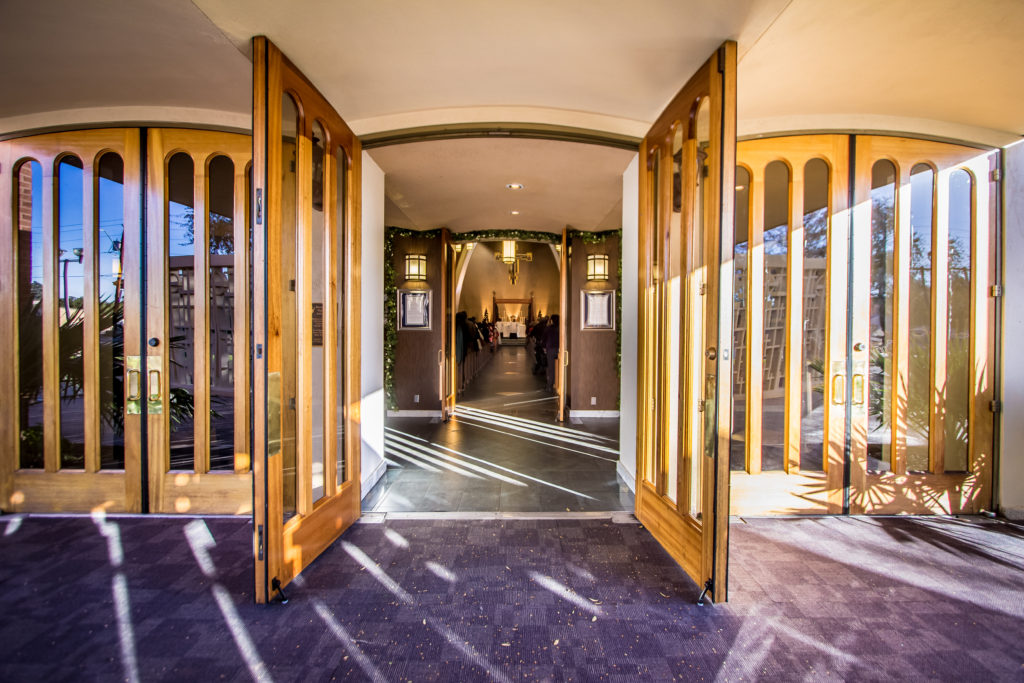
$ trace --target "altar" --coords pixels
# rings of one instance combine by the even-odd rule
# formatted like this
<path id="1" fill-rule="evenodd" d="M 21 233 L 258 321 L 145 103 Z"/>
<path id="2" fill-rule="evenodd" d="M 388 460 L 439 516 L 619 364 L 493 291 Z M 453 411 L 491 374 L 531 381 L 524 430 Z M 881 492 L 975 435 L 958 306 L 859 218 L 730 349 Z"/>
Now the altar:
<path id="1" fill-rule="evenodd" d="M 526 338 L 526 325 L 520 322 L 506 321 L 500 321 L 494 324 L 502 338 L 511 338 L 513 335 L 520 339 Z"/>

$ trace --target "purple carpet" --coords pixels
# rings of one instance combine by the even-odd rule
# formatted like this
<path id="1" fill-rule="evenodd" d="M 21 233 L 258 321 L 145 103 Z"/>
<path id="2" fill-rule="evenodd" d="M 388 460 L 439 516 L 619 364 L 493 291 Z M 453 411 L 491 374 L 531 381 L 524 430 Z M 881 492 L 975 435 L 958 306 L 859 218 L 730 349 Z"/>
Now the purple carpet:
<path id="1" fill-rule="evenodd" d="M 262 680 L 495 681 L 800 680 L 1024 680 L 1024 530 L 996 520 L 823 518 L 733 520 L 729 604 L 695 606 L 698 590 L 639 525 L 599 520 L 515 521 L 399 521 L 355 525 L 289 589 L 290 604 L 261 607 L 252 604 L 251 532 L 245 520 L 209 519 L 4 517 L 0 526 L 0 681 L 116 680 Z"/>

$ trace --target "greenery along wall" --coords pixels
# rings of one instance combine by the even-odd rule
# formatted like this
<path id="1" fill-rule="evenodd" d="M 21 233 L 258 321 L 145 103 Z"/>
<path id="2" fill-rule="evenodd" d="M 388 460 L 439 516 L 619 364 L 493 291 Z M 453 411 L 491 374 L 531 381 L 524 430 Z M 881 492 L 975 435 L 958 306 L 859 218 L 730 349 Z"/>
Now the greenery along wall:
<path id="1" fill-rule="evenodd" d="M 406 237 L 414 237 L 422 239 L 440 239 L 442 229 L 419 231 L 395 227 L 388 227 L 385 234 L 384 247 L 384 385 L 387 408 L 394 411 L 398 408 L 395 390 L 395 351 L 397 343 L 397 274 L 393 263 L 395 240 Z M 482 230 L 451 234 L 452 242 L 459 243 L 504 240 L 529 241 L 556 244 L 561 244 L 561 235 L 547 232 L 515 230 Z M 621 229 L 598 232 L 570 230 L 568 234 L 570 242 L 577 240 L 589 244 L 601 243 L 610 236 L 621 237 Z M 616 291 L 616 368 L 621 378 L 621 256 L 618 263 L 619 286 Z"/>

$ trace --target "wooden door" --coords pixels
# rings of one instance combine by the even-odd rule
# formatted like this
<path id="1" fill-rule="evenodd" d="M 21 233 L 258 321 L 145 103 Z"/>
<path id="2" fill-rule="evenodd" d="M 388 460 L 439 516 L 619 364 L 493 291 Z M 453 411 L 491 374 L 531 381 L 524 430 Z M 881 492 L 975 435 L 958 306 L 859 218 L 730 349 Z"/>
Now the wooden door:
<path id="1" fill-rule="evenodd" d="M 249 421 L 249 230 L 248 201 L 252 138 L 247 135 L 177 129 L 148 129 L 148 149 L 145 356 L 143 379 L 147 412 L 149 511 L 161 513 L 199 513 L 252 514 Z"/>
<path id="2" fill-rule="evenodd" d="M 140 369 L 131 363 L 140 355 L 140 274 L 139 130 L 109 129 L 51 134 L 0 142 L 0 345 L 9 352 L 0 368 L 0 506 L 4 511 L 137 512 L 143 511 L 141 420 L 138 399 L 142 390 Z"/>
<path id="3" fill-rule="evenodd" d="M 848 508 L 851 513 L 977 513 L 992 506 L 993 418 L 991 411 L 995 351 L 993 286 L 997 284 L 995 266 L 997 239 L 994 171 L 998 168 L 998 153 L 948 144 L 880 136 L 856 136 L 851 288 L 849 409 L 851 414 L 849 495 Z"/>
<path id="4" fill-rule="evenodd" d="M 253 434 L 255 589 L 257 602 L 267 602 L 360 516 L 360 372 L 359 245 L 361 144 L 335 110 L 291 62 L 265 37 L 254 38 L 254 198 L 254 407 L 266 420 L 255 420 Z"/>
<path id="5" fill-rule="evenodd" d="M 457 361 L 455 357 L 455 328 L 457 273 L 458 254 L 452 241 L 451 234 L 448 230 L 442 230 L 442 310 L 441 319 L 443 327 L 443 338 L 438 360 L 440 384 L 439 388 L 442 407 L 442 417 L 445 422 L 454 414 L 457 394 Z"/>
<path id="6" fill-rule="evenodd" d="M 563 228 L 560 250 L 559 324 L 559 352 L 556 358 L 547 360 L 557 364 L 555 370 L 555 389 L 557 396 L 557 410 L 556 419 L 561 422 L 567 418 L 569 348 L 568 343 L 569 337 L 568 333 L 569 303 L 569 283 L 571 274 L 570 259 L 570 241 L 568 237 L 569 227 Z"/>
<path id="7" fill-rule="evenodd" d="M 793 502 L 784 502 L 781 511 L 841 513 L 846 425 L 848 206 L 848 135 L 813 135 L 746 141 L 737 144 L 736 214 L 732 248 L 734 300 L 729 314 L 733 322 L 732 415 L 730 450 L 732 469 L 754 475 L 773 470 L 793 475 L 784 482 Z M 743 490 L 765 489 L 760 496 L 774 503 L 778 482 L 761 479 Z M 748 501 L 749 509 L 758 509 L 758 501 Z"/>
<path id="8" fill-rule="evenodd" d="M 723 264 L 721 254 L 731 254 L 735 161 L 735 43 L 728 42 L 715 52 L 680 91 L 652 127 L 641 146 L 640 215 L 639 384 L 636 515 L 699 586 L 720 603 L 727 598 L 726 552 L 728 528 L 728 489 L 729 393 L 718 388 L 718 376 L 729 377 L 730 328 L 717 322 L 731 301 L 731 257 Z"/>

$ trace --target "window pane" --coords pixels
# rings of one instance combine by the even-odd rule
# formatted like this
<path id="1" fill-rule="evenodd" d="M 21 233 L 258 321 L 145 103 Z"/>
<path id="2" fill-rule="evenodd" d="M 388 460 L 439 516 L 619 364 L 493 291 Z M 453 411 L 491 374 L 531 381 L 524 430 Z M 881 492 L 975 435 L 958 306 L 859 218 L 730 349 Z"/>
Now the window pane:
<path id="1" fill-rule="evenodd" d="M 336 344 L 336 374 L 334 381 L 336 396 L 336 454 L 337 482 L 339 486 L 346 481 L 345 434 L 345 395 L 344 384 L 346 375 L 345 340 L 345 313 L 344 309 L 346 272 L 345 265 L 348 228 L 347 223 L 347 207 L 346 184 L 348 165 L 345 150 L 339 147 L 336 153 L 336 204 L 335 229 L 336 251 L 335 274 L 337 283 L 335 306 Z"/>
<path id="2" fill-rule="evenodd" d="M 122 159 L 115 153 L 107 153 L 99 160 L 98 169 L 99 273 L 98 279 L 101 322 L 99 326 L 99 367 L 101 418 L 101 469 L 124 469 L 124 349 L 122 257 L 124 234 L 124 167 Z"/>
<path id="3" fill-rule="evenodd" d="M 733 260 L 732 357 L 733 372 L 732 377 L 732 410 L 730 452 L 730 469 L 741 471 L 745 469 L 745 425 L 747 403 L 746 380 L 747 314 L 746 299 L 747 285 L 750 185 L 750 175 L 746 168 L 737 166 L 735 194 L 735 214 L 733 250 Z"/>
<path id="4" fill-rule="evenodd" d="M 891 456 L 892 358 L 894 323 L 893 307 L 896 169 L 892 163 L 881 159 L 872 166 L 870 260 L 869 379 L 868 469 L 872 471 L 886 471 L 890 470 Z"/>
<path id="5" fill-rule="evenodd" d="M 209 461 L 211 470 L 234 470 L 234 437 L 235 407 L 234 402 L 234 293 L 235 289 L 234 268 L 234 164 L 226 156 L 219 156 L 210 161 L 208 173 L 209 219 L 209 257 L 210 388 L 210 446 Z"/>
<path id="6" fill-rule="evenodd" d="M 169 355 L 170 469 L 175 470 L 192 470 L 194 463 L 194 282 L 195 219 L 194 214 L 194 164 L 189 154 L 177 153 L 169 161 L 167 166 L 168 274 L 168 290 L 170 327 L 168 343 Z"/>
<path id="7" fill-rule="evenodd" d="M 969 463 L 968 442 L 968 427 L 969 403 L 972 395 L 971 378 L 973 369 L 970 357 L 972 222 L 972 178 L 965 170 L 957 170 L 950 176 L 949 211 L 948 273 L 948 319 L 946 373 L 945 469 L 950 472 L 967 471 Z"/>
<path id="8" fill-rule="evenodd" d="M 931 314 L 933 309 L 932 288 L 932 272 L 933 196 L 934 173 L 930 166 L 919 164 L 912 169 L 911 182 L 911 240 L 909 294 L 909 333 L 907 391 L 907 471 L 927 471 L 929 467 L 929 426 L 931 410 L 932 372 L 932 331 Z"/>
<path id="9" fill-rule="evenodd" d="M 682 456 L 681 435 L 684 430 L 680 418 L 680 398 L 681 368 L 684 362 L 680 323 L 683 291 L 681 286 L 682 274 L 681 258 L 683 246 L 682 241 L 682 126 L 677 123 L 673 135 L 672 160 L 672 204 L 667 233 L 663 237 L 667 250 L 664 261 L 666 265 L 666 354 L 665 358 L 668 386 L 666 411 L 668 415 L 668 428 L 665 437 L 665 449 L 662 456 L 665 460 L 664 468 L 666 473 L 665 494 L 671 501 L 678 502 L 678 463 Z"/>
<path id="10" fill-rule="evenodd" d="M 704 257 L 706 227 L 706 209 L 713 201 L 708 195 L 713 184 L 706 182 L 709 172 L 710 122 L 710 98 L 703 98 L 696 114 L 696 141 L 695 178 L 696 182 L 691 239 L 688 247 L 693 255 L 689 281 L 689 299 L 693 307 L 686 319 L 693 336 L 689 342 L 692 376 L 689 381 L 695 392 L 693 405 L 705 400 L 703 413 L 690 408 L 693 424 L 689 453 L 689 513 L 696 519 L 702 519 L 702 469 L 706 456 L 714 457 L 714 441 L 717 437 L 717 406 L 714 394 L 715 388 L 713 376 L 704 372 L 705 349 L 707 345 L 705 337 L 705 306 L 707 297 L 702 294 L 707 284 Z"/>
<path id="11" fill-rule="evenodd" d="M 788 167 L 778 160 L 767 165 L 765 173 L 764 226 L 763 240 L 764 248 L 764 286 L 762 414 L 762 470 L 783 469 L 784 453 L 785 364 L 788 257 L 790 176 Z"/>
<path id="12" fill-rule="evenodd" d="M 323 318 L 326 282 L 324 265 L 325 239 L 325 208 L 324 181 L 326 136 L 320 122 L 314 122 L 312 145 L 312 179 L 311 272 L 307 275 L 311 278 L 312 310 L 305 313 L 313 317 L 312 376 L 312 492 L 314 501 L 323 498 L 325 491 L 326 458 L 324 436 L 325 385 L 324 380 L 324 339 Z M 319 316 L 319 337 L 317 322 Z"/>
<path id="13" fill-rule="evenodd" d="M 39 163 L 32 161 L 22 164 L 16 174 L 17 224 L 18 271 L 17 277 L 19 355 L 19 396 L 20 452 L 19 467 L 24 468 L 42 468 L 44 464 L 43 446 L 44 436 L 43 396 L 42 392 L 43 334 L 42 312 L 44 259 L 42 217 L 42 171 Z"/>
<path id="14" fill-rule="evenodd" d="M 819 471 L 823 469 L 824 416 L 824 387 L 825 345 L 827 314 L 827 258 L 829 215 L 829 195 L 830 181 L 828 164 L 819 158 L 808 161 L 804 168 L 802 309 L 801 368 L 800 386 L 801 390 L 800 470 Z"/>
<path id="15" fill-rule="evenodd" d="M 297 226 L 296 214 L 297 180 L 296 168 L 297 160 L 298 110 L 293 99 L 287 93 L 282 96 L 282 133 L 280 162 L 281 192 L 281 230 L 279 244 L 270 248 L 277 251 L 281 261 L 279 288 L 281 299 L 281 340 L 282 344 L 281 367 L 281 446 L 283 477 L 283 512 L 285 521 L 295 515 L 298 495 L 298 479 L 296 475 L 296 358 L 294 347 L 297 337 L 296 291 L 295 293 Z"/>
<path id="16" fill-rule="evenodd" d="M 58 299 L 60 402 L 60 426 L 61 431 L 60 464 L 62 468 L 84 468 L 84 388 L 83 384 L 84 268 L 84 241 L 82 196 L 83 186 L 83 169 L 81 160 L 67 155 L 58 164 Z"/>

